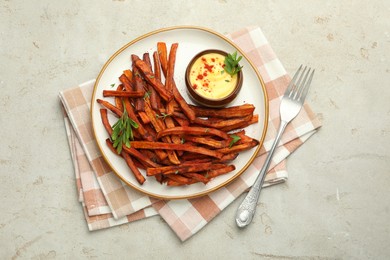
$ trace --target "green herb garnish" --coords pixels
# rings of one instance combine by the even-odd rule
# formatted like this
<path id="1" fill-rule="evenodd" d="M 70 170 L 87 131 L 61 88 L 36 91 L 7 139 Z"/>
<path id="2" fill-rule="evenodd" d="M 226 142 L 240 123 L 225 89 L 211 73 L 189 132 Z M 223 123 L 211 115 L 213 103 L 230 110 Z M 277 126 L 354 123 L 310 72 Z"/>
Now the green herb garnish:
<path id="1" fill-rule="evenodd" d="M 151 92 L 152 91 L 149 91 L 145 92 L 143 99 L 145 100 L 149 98 L 150 98 Z"/>
<path id="2" fill-rule="evenodd" d="M 125 109 L 122 115 L 118 120 L 112 127 L 113 131 L 111 137 L 112 141 L 114 142 L 113 145 L 119 155 L 121 153 L 123 145 L 126 145 L 126 147 L 130 148 L 130 140 L 134 140 L 132 129 L 134 128 L 138 128 L 138 124 L 129 117 L 126 110 Z"/>
<path id="3" fill-rule="evenodd" d="M 165 120 L 166 116 L 167 117 L 172 115 L 162 112 L 161 115 L 156 114 L 156 118 L 160 119 Z"/>
<path id="4" fill-rule="evenodd" d="M 231 54 L 228 54 L 225 58 L 224 62 L 225 66 L 224 65 L 224 70 L 232 76 L 233 76 L 239 72 L 241 70 L 243 66 L 240 66 L 239 63 L 242 58 L 242 56 L 237 57 L 237 51 Z"/>
<path id="5" fill-rule="evenodd" d="M 240 140 L 242 139 L 238 136 L 233 134 L 229 136 L 232 138 L 232 139 L 229 145 L 229 148 L 231 148 L 234 144 Z"/>
<path id="6" fill-rule="evenodd" d="M 110 85 L 112 89 L 115 85 L 115 83 L 111 84 Z"/>

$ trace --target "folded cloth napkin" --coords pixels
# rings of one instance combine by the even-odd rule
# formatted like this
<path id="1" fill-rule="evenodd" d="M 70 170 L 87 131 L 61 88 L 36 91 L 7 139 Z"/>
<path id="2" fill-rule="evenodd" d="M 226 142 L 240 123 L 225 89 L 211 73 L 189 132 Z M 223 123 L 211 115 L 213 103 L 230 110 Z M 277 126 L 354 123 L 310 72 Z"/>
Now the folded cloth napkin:
<path id="1" fill-rule="evenodd" d="M 102 157 L 96 143 L 92 130 L 90 115 L 90 105 L 94 83 L 92 80 L 75 87 L 61 91 L 59 96 L 64 109 L 64 117 L 72 159 L 74 163 L 76 182 L 79 194 L 79 199 L 83 206 L 89 230 L 95 230 L 110 227 L 159 214 L 179 237 L 183 241 L 189 238 L 203 227 L 252 185 L 265 160 L 267 153 L 271 146 L 280 122 L 279 113 L 279 106 L 281 98 L 290 79 L 280 61 L 275 54 L 259 27 L 247 27 L 228 35 L 243 51 L 258 69 L 265 83 L 269 99 L 269 121 L 267 133 L 264 143 L 257 157 L 244 173 L 233 182 L 226 186 L 205 196 L 193 199 L 164 201 L 151 198 L 132 189 L 117 178 Z M 283 182 L 288 178 L 285 159 L 317 131 L 321 123 L 306 103 L 299 114 L 287 127 L 274 156 L 264 184 L 266 186 Z"/>
<path id="2" fill-rule="evenodd" d="M 74 167 L 76 180 L 76 185 L 79 197 L 79 201 L 82 205 L 89 230 L 97 230 L 130 222 L 159 214 L 153 207 L 147 207 L 129 215 L 116 219 L 113 216 L 98 182 L 93 169 L 92 169 L 83 149 L 76 135 L 68 117 L 64 109 L 64 118 L 66 131 L 71 152 L 71 156 L 74 163 Z"/>

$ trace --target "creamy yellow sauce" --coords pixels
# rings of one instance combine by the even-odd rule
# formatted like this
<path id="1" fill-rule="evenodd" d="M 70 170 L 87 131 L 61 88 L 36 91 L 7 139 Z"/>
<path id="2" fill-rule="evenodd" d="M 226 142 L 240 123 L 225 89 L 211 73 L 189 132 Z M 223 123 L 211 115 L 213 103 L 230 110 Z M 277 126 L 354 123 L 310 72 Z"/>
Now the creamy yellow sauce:
<path id="1" fill-rule="evenodd" d="M 232 76 L 225 71 L 224 70 L 224 64 L 225 56 L 217 53 L 211 53 L 200 56 L 194 63 L 191 68 L 190 73 L 190 80 L 192 88 L 199 94 L 207 98 L 212 99 L 218 99 L 223 98 L 229 95 L 234 89 L 237 83 L 237 75 Z"/>

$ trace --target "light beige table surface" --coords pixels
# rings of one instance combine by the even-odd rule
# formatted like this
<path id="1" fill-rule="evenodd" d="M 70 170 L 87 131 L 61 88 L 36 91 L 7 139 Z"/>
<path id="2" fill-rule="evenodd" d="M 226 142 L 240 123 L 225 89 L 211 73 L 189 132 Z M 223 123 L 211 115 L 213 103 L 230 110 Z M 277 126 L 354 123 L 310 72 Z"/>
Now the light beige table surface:
<path id="1" fill-rule="evenodd" d="M 2 139 L 0 149 L 0 259 L 84 259 L 88 258 L 111 259 L 388 259 L 390 255 L 390 187 L 390 2 L 385 0 L 381 1 L 242 1 L 220 0 L 178 1 L 110 0 L 88 1 L 29 1 L 1 0 L 0 5 L 0 134 Z M 242 197 L 233 203 L 195 236 L 183 244 L 159 216 L 106 230 L 90 233 L 87 229 L 82 210 L 77 200 L 72 165 L 57 95 L 59 91 L 96 77 L 102 65 L 113 52 L 136 37 L 153 30 L 174 25 L 195 25 L 208 27 L 221 33 L 228 33 L 250 25 L 260 26 L 288 72 L 292 74 L 300 63 L 307 63 L 318 69 L 308 100 L 323 122 L 323 128 L 287 160 L 290 179 L 286 183 L 263 190 L 253 225 L 244 230 L 237 229 L 233 215 Z"/>

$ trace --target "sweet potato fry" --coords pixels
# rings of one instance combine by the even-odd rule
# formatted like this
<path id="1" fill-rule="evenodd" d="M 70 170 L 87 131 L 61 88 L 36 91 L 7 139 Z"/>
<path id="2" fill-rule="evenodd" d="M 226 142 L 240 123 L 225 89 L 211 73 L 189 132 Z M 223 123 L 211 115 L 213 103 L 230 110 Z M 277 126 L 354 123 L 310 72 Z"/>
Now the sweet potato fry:
<path id="1" fill-rule="evenodd" d="M 183 176 L 191 179 L 198 182 L 203 182 L 201 183 L 207 184 L 210 180 L 209 178 L 205 177 L 205 175 L 197 173 L 184 173 Z"/>
<path id="2" fill-rule="evenodd" d="M 146 165 L 141 164 L 138 160 L 132 157 L 133 161 L 135 165 L 138 169 L 146 170 L 148 168 L 144 166 Z"/>
<path id="3" fill-rule="evenodd" d="M 160 81 L 156 79 L 153 73 L 145 62 L 141 60 L 137 60 L 135 63 L 136 66 L 144 76 L 144 78 L 159 94 L 162 99 L 166 101 L 170 101 L 172 98 L 172 94 L 165 89 L 164 85 Z"/>
<path id="4" fill-rule="evenodd" d="M 153 139 L 149 131 L 146 130 L 144 126 L 138 119 L 130 102 L 128 98 L 124 99 L 124 105 L 126 110 L 129 117 L 138 124 L 138 128 L 134 130 L 137 132 L 146 140 L 152 141 Z"/>
<path id="5" fill-rule="evenodd" d="M 181 185 L 189 185 L 197 182 L 196 180 L 179 175 L 167 175 L 166 177 L 172 181 L 174 182 L 168 182 L 167 185 L 172 186 L 173 183 L 177 183 L 175 184 L 176 186 Z"/>
<path id="6" fill-rule="evenodd" d="M 169 161 L 173 164 L 177 165 L 181 163 L 177 155 L 178 154 L 176 153 L 181 151 L 169 150 L 167 152 Z"/>
<path id="7" fill-rule="evenodd" d="M 140 58 L 136 55 L 132 54 L 134 55 L 131 55 L 132 64 L 133 76 L 133 80 L 134 90 L 139 91 L 145 91 L 146 87 L 144 82 L 141 76 L 140 72 L 138 68 L 135 64 L 135 62 L 140 60 Z M 144 111 L 144 99 L 142 98 L 137 98 L 135 99 L 134 100 L 134 106 L 136 111 Z"/>
<path id="8" fill-rule="evenodd" d="M 208 162 L 204 163 L 198 163 L 188 164 L 190 163 L 172 166 L 166 166 L 154 168 L 148 168 L 147 171 L 147 176 L 152 176 L 158 174 L 162 174 L 166 175 L 171 174 L 180 174 L 190 172 L 199 172 L 204 171 L 209 169 L 212 163 L 211 162 Z"/>
<path id="9" fill-rule="evenodd" d="M 243 151 L 248 150 L 258 145 L 259 143 L 259 141 L 258 141 L 254 139 L 253 138 L 251 142 L 235 145 L 234 145 L 231 147 L 218 149 L 217 151 L 224 154 L 233 153 L 237 153 Z"/>
<path id="10" fill-rule="evenodd" d="M 226 132 L 227 132 L 238 129 L 244 128 L 252 124 L 254 124 L 258 122 L 258 118 L 259 119 L 257 114 L 256 114 L 252 116 L 250 120 L 244 120 L 243 122 L 236 124 L 232 124 L 234 125 L 226 126 L 219 129 Z"/>
<path id="11" fill-rule="evenodd" d="M 120 110 L 123 111 L 123 101 L 121 97 L 114 97 L 115 102 L 114 102 L 116 107 Z M 118 91 L 123 91 L 123 87 L 124 88 L 122 84 L 119 84 L 116 89 Z"/>
<path id="12" fill-rule="evenodd" d="M 238 157 L 239 153 L 227 153 L 229 154 L 224 154 L 224 155 L 219 161 L 219 162 L 224 163 L 232 161 Z"/>
<path id="13" fill-rule="evenodd" d="M 117 154 L 117 152 L 113 145 L 113 144 L 110 139 L 106 139 L 106 143 L 109 148 L 112 152 L 113 153 L 123 158 L 122 152 L 121 154 Z M 140 162 L 134 157 L 132 157 L 134 163 L 137 168 L 146 170 L 148 168 L 145 165 Z"/>
<path id="14" fill-rule="evenodd" d="M 145 91 L 141 90 L 143 91 L 128 90 L 124 91 L 108 90 L 103 90 L 103 96 L 106 97 L 124 97 L 135 98 L 139 98 L 144 97 L 145 93 Z"/>
<path id="15" fill-rule="evenodd" d="M 149 118 L 152 124 L 157 132 L 162 131 L 165 127 L 165 126 L 164 122 L 160 119 L 157 118 L 154 111 L 151 109 L 150 104 L 148 101 L 145 105 L 145 111 Z M 174 164 L 180 164 L 180 161 L 177 156 L 176 151 L 169 150 L 167 152 L 169 160 Z M 163 141 L 167 143 L 172 143 L 172 141 L 170 137 L 167 136 L 163 138 Z"/>
<path id="16" fill-rule="evenodd" d="M 105 107 L 111 111 L 117 116 L 120 117 L 122 116 L 123 112 L 115 106 L 107 101 L 101 99 L 97 99 L 97 102 Z"/>
<path id="17" fill-rule="evenodd" d="M 179 105 L 185 114 L 191 122 L 194 121 L 196 116 L 195 113 L 182 96 L 178 90 L 174 81 L 173 81 L 172 85 L 172 89 L 173 95 L 176 101 Z"/>
<path id="18" fill-rule="evenodd" d="M 190 122 L 186 119 L 184 119 L 173 116 L 174 120 L 179 124 L 177 125 L 184 126 L 189 126 L 190 124 Z"/>
<path id="19" fill-rule="evenodd" d="M 211 160 L 216 158 L 211 158 L 208 156 L 200 154 L 192 153 L 185 152 L 181 157 L 182 163 L 183 164 L 188 163 L 186 162 L 191 163 L 191 161 L 202 160 L 207 159 Z"/>
<path id="20" fill-rule="evenodd" d="M 138 151 L 143 154 L 146 158 L 150 159 L 151 161 L 161 165 L 159 166 L 160 168 L 162 164 L 163 165 L 160 161 L 159 157 L 156 155 L 155 151 L 143 149 L 140 149 L 135 151 Z"/>
<path id="21" fill-rule="evenodd" d="M 129 167 L 137 181 L 142 185 L 145 181 L 146 180 L 145 177 L 144 177 L 136 166 L 134 162 L 130 156 L 126 153 L 123 153 L 123 158 L 124 158 L 126 163 Z"/>
<path id="22" fill-rule="evenodd" d="M 160 97 L 156 91 L 150 84 L 146 84 L 148 91 L 147 96 L 150 100 L 151 105 L 154 110 L 158 110 L 161 106 L 161 102 Z M 143 54 L 143 60 L 148 66 L 151 71 L 153 71 L 153 69 L 149 53 L 147 52 Z M 157 77 L 156 79 L 161 79 L 161 77 Z M 154 73 L 155 78 L 156 77 L 156 73 Z"/>
<path id="23" fill-rule="evenodd" d="M 123 73 L 127 78 L 129 80 L 130 84 L 131 84 L 133 76 L 133 74 L 131 70 L 129 69 L 125 70 L 124 69 Z"/>
<path id="24" fill-rule="evenodd" d="M 158 53 L 157 51 L 154 51 L 153 54 L 154 73 L 154 74 L 156 78 L 156 79 L 161 81 L 162 74 L 161 71 L 161 64 Z"/>
<path id="25" fill-rule="evenodd" d="M 239 137 L 241 139 L 235 144 L 239 144 L 251 142 L 254 139 L 250 137 L 245 134 L 245 130 L 242 130 L 237 132 L 231 133 Z"/>
<path id="26" fill-rule="evenodd" d="M 100 109 L 100 112 L 103 125 L 105 128 L 110 137 L 111 137 L 113 131 L 111 126 L 108 120 L 107 109 Z"/>
<path id="27" fill-rule="evenodd" d="M 232 153 L 224 154 L 222 158 L 220 159 L 212 158 L 198 154 L 185 153 L 181 158 L 182 162 L 182 164 L 197 162 L 197 161 L 202 162 L 207 162 L 206 160 L 212 161 L 214 163 L 225 163 L 233 160 L 236 159 L 239 154 L 237 153 Z"/>
<path id="28" fill-rule="evenodd" d="M 166 76 L 167 72 L 168 62 L 167 47 L 165 42 L 158 42 L 157 45 L 157 49 L 161 66 L 164 76 Z"/>
<path id="29" fill-rule="evenodd" d="M 189 164 L 193 164 L 195 163 L 197 164 L 209 162 L 213 162 L 213 159 L 209 157 L 204 157 L 206 158 L 201 158 L 197 159 L 199 158 L 189 161 L 182 161 L 182 164 L 181 165 Z"/>
<path id="30" fill-rule="evenodd" d="M 145 139 L 143 140 L 152 141 L 156 141 L 157 139 L 156 140 L 157 133 L 156 131 L 150 123 L 149 124 L 145 124 L 144 127 L 145 131 L 152 137 L 148 139 L 143 138 Z"/>
<path id="31" fill-rule="evenodd" d="M 176 110 L 172 113 L 172 115 L 173 117 L 178 118 L 185 120 L 189 121 L 187 120 L 189 120 L 180 110 L 180 112 Z"/>
<path id="32" fill-rule="evenodd" d="M 156 80 L 161 82 L 162 73 L 161 72 L 161 65 L 158 54 L 156 51 L 153 54 L 154 73 Z M 152 86 L 151 90 L 150 101 L 152 105 L 153 108 L 157 110 L 161 108 L 162 106 L 161 98 L 154 88 Z"/>
<path id="33" fill-rule="evenodd" d="M 167 178 L 166 178 L 165 182 L 167 186 L 173 187 L 184 186 L 185 184 L 180 183 L 173 180 L 171 180 Z"/>
<path id="34" fill-rule="evenodd" d="M 143 57 L 142 60 L 148 65 L 149 69 L 153 71 L 153 68 L 151 63 L 150 54 L 148 52 L 144 52 L 146 53 L 143 53 Z"/>
<path id="35" fill-rule="evenodd" d="M 228 173 L 235 170 L 237 168 L 233 165 L 228 165 L 222 168 L 211 170 L 207 172 L 206 177 L 210 179 L 214 178 L 220 175 Z"/>
<path id="36" fill-rule="evenodd" d="M 241 125 L 246 124 L 251 120 L 252 116 L 253 115 L 249 115 L 249 116 L 242 118 L 225 119 L 215 118 L 204 119 L 202 118 L 195 118 L 194 123 L 204 126 L 211 127 L 219 129 L 225 129 L 229 127 L 230 127 L 235 129 L 237 125 Z"/>
<path id="37" fill-rule="evenodd" d="M 137 149 L 148 149 L 171 150 L 186 151 L 194 153 L 202 154 L 206 155 L 220 159 L 223 157 L 223 154 L 219 152 L 201 147 L 191 145 L 187 144 L 177 144 L 160 142 L 138 141 L 131 141 L 130 143 L 132 148 L 133 147 Z"/>
<path id="38" fill-rule="evenodd" d="M 165 87 L 168 91 L 172 91 L 172 83 L 174 75 L 174 70 L 176 59 L 176 54 L 178 46 L 178 44 L 177 43 L 173 43 L 171 46 L 169 56 L 166 75 Z"/>
<path id="39" fill-rule="evenodd" d="M 173 119 L 170 117 L 166 117 L 164 121 L 167 128 L 172 128 L 176 126 Z M 172 135 L 171 138 L 171 140 L 173 143 L 180 144 L 182 141 L 180 137 L 175 135 Z M 181 156 L 183 152 L 184 151 L 177 151 L 178 156 Z"/>
<path id="40" fill-rule="evenodd" d="M 108 146 L 112 153 L 113 153 L 119 156 L 123 156 L 122 155 L 117 153 L 116 149 L 115 149 L 111 140 L 112 139 L 107 138 L 106 141 L 107 146 Z"/>
<path id="41" fill-rule="evenodd" d="M 129 147 L 123 146 L 122 152 L 128 153 L 129 155 L 133 156 L 138 159 L 141 163 L 148 167 L 160 167 L 162 166 L 154 162 L 149 158 L 142 153 L 132 147 Z"/>
<path id="42" fill-rule="evenodd" d="M 186 141 L 190 141 L 196 143 L 201 144 L 214 148 L 223 148 L 229 146 L 230 140 L 226 139 L 222 140 L 217 140 L 213 138 L 209 137 L 191 136 L 185 136 L 184 139 Z"/>
<path id="43" fill-rule="evenodd" d="M 168 128 L 161 131 L 157 133 L 157 139 L 159 139 L 164 136 L 169 135 L 200 135 L 205 136 L 203 135 L 210 136 L 217 136 L 223 139 L 230 139 L 229 135 L 225 132 L 221 131 L 217 129 L 200 127 L 185 126 L 182 126 L 178 127 Z"/>
<path id="44" fill-rule="evenodd" d="M 138 115 L 141 120 L 144 124 L 149 124 L 151 122 L 150 119 L 144 111 L 140 111 L 139 113 L 138 111 Z"/>
<path id="45" fill-rule="evenodd" d="M 150 167 L 161 167 L 161 165 L 152 161 L 149 157 L 146 156 L 142 153 L 134 149 L 128 148 L 130 147 L 123 146 L 121 154 L 118 154 L 112 142 L 108 137 L 106 140 L 107 147 L 108 146 L 112 152 L 113 153 L 119 156 L 123 156 L 124 152 L 125 153 L 129 154 L 133 158 L 137 159 L 137 160 L 141 165 L 142 163 L 142 167 L 146 169 Z"/>
<path id="46" fill-rule="evenodd" d="M 163 165 L 169 164 L 168 156 L 167 152 L 166 152 L 163 150 L 155 150 L 152 152 L 154 152 L 158 159 L 158 163 L 165 164 Z M 142 151 L 144 149 L 138 149 Z M 154 157 L 149 157 L 152 158 Z"/>
<path id="47" fill-rule="evenodd" d="M 217 109 L 213 108 L 206 108 L 193 105 L 190 105 L 197 117 L 212 117 L 229 118 L 242 117 L 247 116 L 253 114 L 253 113 L 255 109 L 254 105 L 250 104 L 242 104 L 244 105 L 235 106 L 224 108 Z"/>
<path id="48" fill-rule="evenodd" d="M 157 117 L 157 113 L 152 109 L 150 103 L 148 102 L 146 102 L 145 108 L 145 112 L 149 119 L 151 124 L 157 132 L 159 132 L 165 128 L 165 127 L 162 121 Z"/>
<path id="49" fill-rule="evenodd" d="M 122 74 L 119 78 L 119 79 L 121 82 L 123 86 L 126 91 L 134 91 L 134 87 L 133 87 L 131 82 L 128 77 L 124 74 Z"/>

